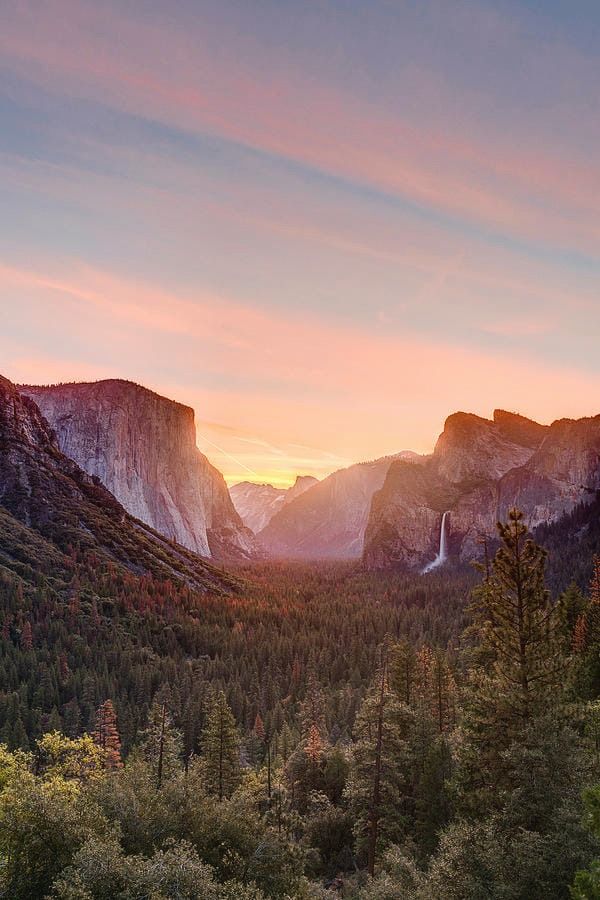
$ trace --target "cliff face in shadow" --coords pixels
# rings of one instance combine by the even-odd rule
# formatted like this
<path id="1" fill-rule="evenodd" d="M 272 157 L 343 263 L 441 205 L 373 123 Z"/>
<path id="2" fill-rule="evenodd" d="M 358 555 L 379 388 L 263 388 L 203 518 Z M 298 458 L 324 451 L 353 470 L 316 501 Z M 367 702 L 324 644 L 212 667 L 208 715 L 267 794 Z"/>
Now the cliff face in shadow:
<path id="1" fill-rule="evenodd" d="M 523 417 L 498 410 L 490 420 L 462 412 L 448 417 L 431 458 L 418 466 L 399 461 L 391 464 L 383 487 L 374 495 L 365 537 L 364 560 L 369 568 L 405 567 L 420 568 L 433 559 L 438 551 L 441 517 L 448 510 L 446 525 L 450 556 L 465 562 L 481 554 L 481 537 L 494 535 L 496 522 L 504 519 L 512 505 L 521 508 L 530 527 L 554 521 L 581 501 L 592 500 L 600 484 L 600 416 L 576 420 L 559 420 L 548 426 L 542 426 Z"/>
<path id="2" fill-rule="evenodd" d="M 258 539 L 266 554 L 274 557 L 314 559 L 327 558 L 361 558 L 364 536 L 373 495 L 383 484 L 388 470 L 394 459 L 405 457 L 412 459 L 421 459 L 415 454 L 407 452 L 394 457 L 386 457 L 370 462 L 360 463 L 333 473 L 285 505 L 259 534 Z"/>

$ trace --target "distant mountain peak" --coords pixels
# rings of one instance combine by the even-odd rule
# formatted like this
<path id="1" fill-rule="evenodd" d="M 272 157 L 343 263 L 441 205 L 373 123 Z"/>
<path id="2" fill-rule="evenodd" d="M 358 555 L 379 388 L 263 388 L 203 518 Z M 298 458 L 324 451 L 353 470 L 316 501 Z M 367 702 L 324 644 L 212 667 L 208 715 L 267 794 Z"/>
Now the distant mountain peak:
<path id="1" fill-rule="evenodd" d="M 318 483 L 318 479 L 309 475 L 297 475 L 293 484 L 288 488 L 277 488 L 270 484 L 262 484 L 245 481 L 232 486 L 230 492 L 233 503 L 244 524 L 256 534 L 263 530 L 278 511 L 294 499 Z"/>

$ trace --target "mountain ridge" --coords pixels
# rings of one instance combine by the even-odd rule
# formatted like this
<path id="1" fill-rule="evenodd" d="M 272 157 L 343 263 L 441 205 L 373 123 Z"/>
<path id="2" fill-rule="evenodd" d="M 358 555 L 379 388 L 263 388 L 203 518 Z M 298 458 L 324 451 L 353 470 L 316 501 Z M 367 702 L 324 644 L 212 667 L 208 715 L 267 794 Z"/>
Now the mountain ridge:
<path id="1" fill-rule="evenodd" d="M 276 513 L 295 498 L 314 485 L 318 483 L 318 479 L 308 475 L 297 475 L 294 484 L 287 488 L 278 488 L 270 484 L 263 484 L 247 481 L 239 482 L 228 489 L 235 508 L 243 522 L 253 533 L 257 534 L 266 527 Z"/>
<path id="2" fill-rule="evenodd" d="M 60 450 L 55 433 L 33 400 L 21 393 L 8 379 L 0 376 L 0 506 L 3 526 L 0 530 L 0 559 L 3 565 L 16 569 L 28 563 L 22 552 L 23 544 L 37 548 L 36 552 L 56 559 L 56 564 L 68 570 L 70 554 L 91 554 L 135 574 L 179 581 L 197 590 L 220 592 L 233 589 L 237 582 L 185 548 L 172 543 L 129 514 L 97 477 L 88 474 Z"/>
<path id="3" fill-rule="evenodd" d="M 297 558 L 302 559 L 335 558 L 359 559 L 362 552 L 362 543 L 372 496 L 377 489 L 382 486 L 387 470 L 392 461 L 404 455 L 415 461 L 422 458 L 410 450 L 402 452 L 371 461 L 361 462 L 334 472 L 293 500 L 278 512 L 258 535 L 258 539 L 266 554 L 279 558 Z"/>
<path id="4" fill-rule="evenodd" d="M 130 513 L 168 538 L 203 556 L 222 560 L 250 558 L 255 552 L 254 536 L 245 528 L 232 503 L 223 476 L 196 447 L 195 414 L 192 408 L 163 396 L 136 383 L 121 379 L 108 379 L 96 381 L 67 383 L 47 386 L 20 385 L 19 391 L 35 401 L 56 432 L 60 449 L 89 474 L 97 476 Z"/>
<path id="5" fill-rule="evenodd" d="M 447 511 L 448 542 L 451 557 L 466 561 L 481 554 L 481 538 L 494 536 L 496 521 L 505 519 L 509 509 L 516 505 L 523 511 L 530 528 L 553 522 L 587 498 L 593 498 L 600 484 L 600 416 L 556 420 L 547 427 L 518 415 L 497 409 L 492 420 L 471 414 L 455 413 L 448 417 L 432 456 L 424 462 L 419 472 L 393 462 L 382 488 L 374 495 L 365 538 L 363 561 L 369 568 L 420 567 L 435 557 L 438 548 L 441 517 Z"/>

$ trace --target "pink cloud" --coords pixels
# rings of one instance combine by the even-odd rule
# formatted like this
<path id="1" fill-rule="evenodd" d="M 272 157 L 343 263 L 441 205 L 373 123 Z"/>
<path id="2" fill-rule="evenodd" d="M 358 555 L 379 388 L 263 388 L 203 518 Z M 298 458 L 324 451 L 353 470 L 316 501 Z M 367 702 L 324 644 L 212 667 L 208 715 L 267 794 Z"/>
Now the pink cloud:
<path id="1" fill-rule="evenodd" d="M 231 437 L 222 432 L 210 438 L 227 453 L 238 457 L 257 472 L 289 471 L 291 466 L 324 473 L 340 466 L 338 460 L 357 460 L 383 454 L 391 446 L 429 451 L 447 413 L 459 408 L 487 415 L 494 406 L 509 407 L 547 422 L 559 416 L 597 413 L 600 379 L 565 366 L 544 365 L 509 355 L 487 353 L 406 332 L 400 335 L 367 332 L 349 323 L 335 325 L 313 315 L 270 313 L 245 307 L 230 298 L 210 296 L 181 296 L 95 270 L 74 267 L 69 278 L 5 267 L 0 268 L 0 297 L 9 297 L 22 316 L 35 312 L 41 332 L 52 323 L 80 348 L 79 361 L 64 362 L 48 353 L 40 360 L 0 338 L 4 373 L 19 380 L 42 381 L 113 376 L 130 377 L 195 408 L 200 419 L 227 423 L 232 429 Z M 85 357 L 92 334 L 95 345 L 117 346 L 121 364 L 94 366 Z M 255 443 L 244 452 L 237 437 L 254 435 L 267 444 L 285 450 L 284 459 Z M 292 451 L 293 443 L 325 448 L 320 454 Z M 230 465 L 213 450 L 208 454 L 234 478 Z M 230 374 L 243 375 L 243 386 L 233 388 L 228 382 Z M 32 359 L 31 374 L 25 371 L 28 359 Z M 323 457 L 325 450 L 335 455 L 333 460 Z"/>
<path id="2" fill-rule="evenodd" d="M 23 3 L 0 33 L 0 48 L 26 75 L 70 94 L 88 97 L 192 131 L 208 132 L 406 197 L 428 207 L 518 235 L 594 252 L 600 233 L 595 197 L 600 191 L 600 168 L 595 160 L 561 158 L 559 153 L 519 135 L 498 133 L 486 137 L 473 119 L 451 129 L 445 121 L 425 114 L 416 122 L 390 113 L 340 89 L 314 80 L 291 65 L 277 68 L 261 66 L 257 48 L 244 46 L 245 53 L 218 45 L 209 27 L 188 34 L 163 21 L 160 27 L 120 14 L 117 21 L 107 9 L 67 0 L 56 0 L 34 10 Z M 429 93 L 439 92 L 438 108 L 443 107 L 447 87 L 430 73 L 411 73 L 406 89 L 411 90 L 412 79 L 433 81 Z M 586 74 L 585 61 L 570 54 L 566 61 Z"/>
<path id="3" fill-rule="evenodd" d="M 12 159 L 2 168 L 6 178 L 20 182 L 35 198 L 41 195 L 78 205 L 91 221 L 99 212 L 127 223 L 127 229 L 143 229 L 149 215 L 153 220 L 159 215 L 165 235 L 177 235 L 178 247 L 188 246 L 192 235 L 196 241 L 208 240 L 222 247 L 246 240 L 249 233 L 277 256 L 274 246 L 309 253 L 315 268 L 327 266 L 336 276 L 352 270 L 367 286 L 372 272 L 381 278 L 380 302 L 389 306 L 381 316 L 374 311 L 373 320 L 399 327 L 407 310 L 420 306 L 468 308 L 467 327 L 491 334 L 510 336 L 525 333 L 497 326 L 495 309 L 500 301 L 504 310 L 530 303 L 545 308 L 543 334 L 563 320 L 569 307 L 577 307 L 581 314 L 594 314 L 597 308 L 597 285 L 594 277 L 563 270 L 559 264 L 513 254 L 510 249 L 465 243 L 463 238 L 425 222 L 400 220 L 368 206 L 336 206 L 295 186 L 270 194 L 243 180 L 230 179 L 218 202 L 207 197 L 211 178 L 178 158 L 168 162 L 168 189 L 152 174 L 165 171 L 165 158 L 146 152 L 135 168 L 140 180 L 130 180 L 125 194 L 118 178 L 83 171 L 72 165 L 33 164 Z M 98 144 L 93 152 L 101 156 L 106 151 L 113 168 L 120 170 L 130 162 L 128 152 Z M 159 312 L 166 330 L 173 329 L 173 319 Z M 286 283 L 276 289 L 282 303 L 286 304 Z M 311 290 L 302 272 L 295 284 Z M 247 302 L 256 305 L 261 299 L 248 295 Z M 127 313 L 122 308 L 115 313 L 121 317 Z M 211 230 L 201 231 L 209 221 Z"/>

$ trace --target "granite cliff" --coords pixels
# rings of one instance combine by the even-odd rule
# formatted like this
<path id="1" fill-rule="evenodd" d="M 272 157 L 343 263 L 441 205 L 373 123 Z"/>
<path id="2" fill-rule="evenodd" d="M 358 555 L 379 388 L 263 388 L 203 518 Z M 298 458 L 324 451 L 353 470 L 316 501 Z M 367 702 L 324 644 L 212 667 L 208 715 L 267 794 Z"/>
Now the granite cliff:
<path id="1" fill-rule="evenodd" d="M 20 391 L 35 402 L 56 433 L 60 450 L 91 476 L 97 476 L 128 512 L 166 537 L 203 556 L 221 559 L 249 557 L 254 553 L 254 537 L 243 524 L 234 508 L 222 475 L 197 448 L 193 410 L 133 383 L 119 380 L 108 380 L 91 383 L 65 384 L 47 387 L 21 386 Z"/>
<path id="2" fill-rule="evenodd" d="M 374 495 L 365 536 L 364 561 L 371 568 L 401 567 L 420 568 L 433 559 L 438 551 L 441 519 L 445 510 L 449 557 L 465 561 L 481 554 L 481 537 L 495 535 L 496 521 L 505 519 L 508 509 L 515 505 L 522 509 L 531 529 L 543 522 L 553 522 L 581 502 L 591 501 L 600 487 L 600 416 L 576 420 L 560 420 L 547 427 L 506 411 L 496 410 L 492 421 L 467 413 L 455 413 L 447 419 L 432 456 L 419 466 L 400 461 L 391 464 L 383 487 Z"/>
<path id="3" fill-rule="evenodd" d="M 130 515 L 97 477 L 88 474 L 60 450 L 55 433 L 32 400 L 19 392 L 11 382 L 0 376 L 0 568 L 7 567 L 28 580 L 36 570 L 53 586 L 58 575 L 70 582 L 78 564 L 100 571 L 108 564 L 127 569 L 135 575 L 148 575 L 163 581 L 181 581 L 195 589 L 220 592 L 235 588 L 236 581 L 184 548 L 170 543 L 147 525 Z"/>
<path id="4" fill-rule="evenodd" d="M 402 457 L 421 459 L 416 454 L 407 451 L 394 457 L 386 457 L 374 461 L 357 464 L 333 473 L 294 499 L 277 512 L 266 527 L 258 535 L 261 546 L 268 555 L 283 558 L 361 558 L 364 534 L 373 495 L 383 484 L 392 460 Z"/>

